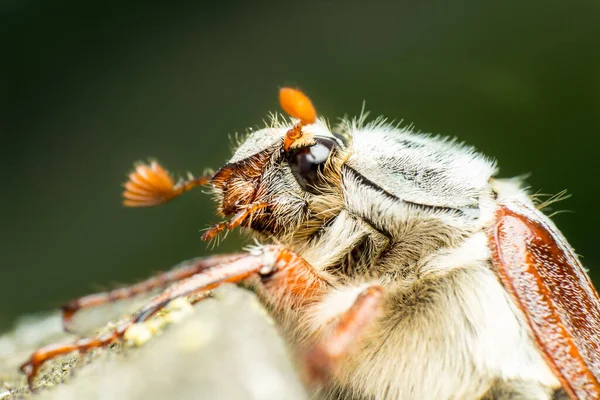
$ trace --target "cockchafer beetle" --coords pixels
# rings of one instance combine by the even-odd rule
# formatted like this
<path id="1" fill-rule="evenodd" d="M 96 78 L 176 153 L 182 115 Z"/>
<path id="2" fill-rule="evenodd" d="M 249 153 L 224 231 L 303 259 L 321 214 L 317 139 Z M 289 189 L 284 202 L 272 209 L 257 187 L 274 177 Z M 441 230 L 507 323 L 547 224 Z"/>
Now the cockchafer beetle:
<path id="1" fill-rule="evenodd" d="M 418 134 L 378 119 L 367 123 L 365 113 L 354 119 L 344 119 L 334 130 L 316 113 L 309 98 L 295 88 L 280 89 L 280 105 L 293 119 L 291 123 L 274 116 L 267 128 L 249 134 L 228 163 L 213 175 L 176 182 L 158 163 L 138 165 L 125 185 L 125 206 L 147 206 L 163 203 L 198 185 L 211 185 L 220 215 L 232 218 L 213 227 L 203 234 L 206 240 L 239 226 L 247 228 L 264 242 L 247 252 L 192 260 L 172 270 L 132 286 L 73 300 L 63 308 L 66 329 L 77 310 L 133 296 L 157 287 L 170 286 L 110 334 L 65 345 L 41 347 L 22 368 L 31 381 L 46 360 L 71 351 L 85 351 L 121 340 L 134 324 L 146 320 L 173 299 L 193 295 L 196 301 L 224 282 L 242 283 L 252 288 L 281 326 L 282 332 L 296 349 L 309 381 L 316 384 L 327 398 L 378 399 L 595 399 L 600 398 L 600 307 L 597 293 L 577 257 L 560 232 L 523 188 L 520 179 L 497 179 L 495 164 L 471 148 L 446 139 Z"/>

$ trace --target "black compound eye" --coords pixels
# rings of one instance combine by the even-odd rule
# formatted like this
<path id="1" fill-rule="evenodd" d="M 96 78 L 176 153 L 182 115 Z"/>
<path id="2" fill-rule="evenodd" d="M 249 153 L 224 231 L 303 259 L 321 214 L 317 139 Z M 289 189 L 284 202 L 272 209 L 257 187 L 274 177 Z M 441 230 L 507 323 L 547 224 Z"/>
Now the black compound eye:
<path id="1" fill-rule="evenodd" d="M 292 172 L 297 181 L 303 189 L 311 193 L 316 194 L 320 193 L 316 188 L 322 183 L 320 175 L 333 148 L 336 144 L 334 140 L 325 138 L 316 138 L 317 143 L 312 146 L 299 149 L 291 152 L 288 157 L 289 164 Z"/>

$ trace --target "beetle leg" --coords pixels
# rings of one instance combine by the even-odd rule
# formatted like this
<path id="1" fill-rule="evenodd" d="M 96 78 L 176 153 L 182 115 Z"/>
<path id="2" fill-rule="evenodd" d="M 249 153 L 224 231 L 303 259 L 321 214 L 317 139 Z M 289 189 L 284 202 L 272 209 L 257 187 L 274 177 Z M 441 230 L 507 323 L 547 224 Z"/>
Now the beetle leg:
<path id="1" fill-rule="evenodd" d="M 92 349 L 105 347 L 120 340 L 127 334 L 127 330 L 138 322 L 143 322 L 174 299 L 195 294 L 197 301 L 206 298 L 203 293 L 219 286 L 224 283 L 238 283 L 252 277 L 256 277 L 259 282 L 263 280 L 269 284 L 277 282 L 277 289 L 285 292 L 287 287 L 279 288 L 280 284 L 287 285 L 292 294 L 303 296 L 299 291 L 306 290 L 315 291 L 324 281 L 316 278 L 316 273 L 308 263 L 292 252 L 282 247 L 276 246 L 263 246 L 252 251 L 247 255 L 227 260 L 213 267 L 207 268 L 196 274 L 182 280 L 155 297 L 145 306 L 127 320 L 117 326 L 113 332 L 94 338 L 78 340 L 70 344 L 53 344 L 45 346 L 35 351 L 27 362 L 21 366 L 21 370 L 27 375 L 28 382 L 31 388 L 34 379 L 44 362 L 74 351 L 84 353 Z M 309 271 L 315 276 L 310 276 Z"/>
<path id="2" fill-rule="evenodd" d="M 202 240 L 209 241 L 213 239 L 216 235 L 224 230 L 232 230 L 241 225 L 241 223 L 251 215 L 251 214 L 268 206 L 268 203 L 262 202 L 254 203 L 247 205 L 239 211 L 228 221 L 221 222 L 208 229 L 202 236 Z"/>
<path id="3" fill-rule="evenodd" d="M 87 338 L 81 339 L 69 344 L 63 344 L 57 343 L 44 346 L 35 351 L 27 362 L 20 366 L 20 370 L 27 375 L 28 386 L 33 391 L 33 381 L 44 363 L 49 360 L 53 359 L 62 355 L 77 351 L 84 353 L 94 348 L 105 347 L 116 342 L 123 337 L 125 331 L 132 325 L 129 321 L 119 325 L 113 332 L 93 338 Z"/>
<path id="4" fill-rule="evenodd" d="M 326 333 L 320 340 L 310 346 L 304 358 L 308 381 L 314 383 L 326 380 L 335 373 L 339 365 L 339 361 L 351 351 L 354 344 L 358 341 L 365 331 L 381 313 L 384 290 L 380 285 L 371 285 L 361 292 L 350 307 L 338 317 L 332 325 L 326 328 Z"/>
<path id="5" fill-rule="evenodd" d="M 244 256 L 241 254 L 232 254 L 230 255 L 220 255 L 202 258 L 198 258 L 186 261 L 168 271 L 156 275 L 150 278 L 130 286 L 84 296 L 70 301 L 66 305 L 62 307 L 62 317 L 63 327 L 65 331 L 70 332 L 70 328 L 73 320 L 74 314 L 80 310 L 97 306 L 107 303 L 131 298 L 137 295 L 149 292 L 157 288 L 164 287 L 175 282 L 182 280 L 198 273 L 208 268 L 213 267 L 226 261 Z"/>
<path id="6" fill-rule="evenodd" d="M 303 259 L 288 249 L 278 246 L 261 246 L 251 251 L 249 255 L 205 271 L 180 282 L 172 286 L 154 298 L 133 316 L 134 322 L 142 322 L 146 320 L 174 299 L 207 290 L 213 289 L 223 283 L 236 283 L 243 282 L 253 287 L 261 297 L 272 306 L 283 303 L 297 307 L 306 305 L 322 294 L 327 283 L 326 279 L 320 275 Z M 240 268 L 240 274 L 233 274 L 235 268 Z M 254 265 L 255 269 L 248 269 L 250 265 Z M 287 301 L 281 301 L 285 295 Z M 205 282 L 215 282 L 210 284 Z"/>

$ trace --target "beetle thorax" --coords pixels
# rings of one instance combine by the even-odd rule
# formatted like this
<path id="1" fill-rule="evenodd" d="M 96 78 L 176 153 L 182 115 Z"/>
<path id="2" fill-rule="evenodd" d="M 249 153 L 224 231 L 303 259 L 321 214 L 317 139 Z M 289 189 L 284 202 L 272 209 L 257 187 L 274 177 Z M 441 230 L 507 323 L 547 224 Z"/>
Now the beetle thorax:
<path id="1" fill-rule="evenodd" d="M 339 126 L 335 136 L 323 120 L 306 129 L 321 143 L 333 143 L 329 158 L 318 171 L 318 186 L 308 188 L 294 164 L 299 157 L 293 148 L 288 154 L 282 151 L 283 137 L 291 125 L 278 125 L 252 133 L 238 149 L 230 162 L 213 177 L 220 213 L 230 215 L 253 203 L 260 202 L 268 204 L 242 224 L 264 238 L 270 238 L 295 250 L 316 268 L 337 274 L 352 276 L 361 275 L 378 276 L 389 274 L 407 273 L 431 253 L 445 248 L 458 246 L 468 235 L 479 228 L 479 200 L 491 193 L 487 183 L 493 172 L 493 165 L 470 150 L 453 143 L 416 135 L 379 122 L 362 127 L 359 121 L 347 121 Z M 463 170 L 468 176 L 456 176 L 455 169 Z"/>

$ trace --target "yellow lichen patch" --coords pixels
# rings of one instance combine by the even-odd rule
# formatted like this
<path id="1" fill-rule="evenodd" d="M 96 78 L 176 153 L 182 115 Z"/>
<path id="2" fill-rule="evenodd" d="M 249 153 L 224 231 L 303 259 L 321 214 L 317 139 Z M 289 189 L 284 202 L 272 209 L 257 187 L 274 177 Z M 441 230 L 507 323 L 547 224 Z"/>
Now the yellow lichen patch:
<path id="1" fill-rule="evenodd" d="M 166 307 L 166 312 L 163 318 L 169 323 L 176 323 L 181 321 L 185 316 L 190 315 L 193 311 L 193 307 L 189 301 L 185 298 L 178 298 L 171 301 Z"/>
<path id="2" fill-rule="evenodd" d="M 125 340 L 137 346 L 143 345 L 155 335 L 161 332 L 167 325 L 180 322 L 186 316 L 193 312 L 193 308 L 190 302 L 184 298 L 178 298 L 173 300 L 152 318 L 146 321 L 135 324 L 127 329 L 124 336 Z"/>
<path id="3" fill-rule="evenodd" d="M 133 325 L 127 329 L 124 335 L 125 340 L 132 343 L 137 346 L 141 346 L 142 345 L 152 338 L 153 334 L 151 330 L 148 327 L 146 323 L 138 323 Z"/>

